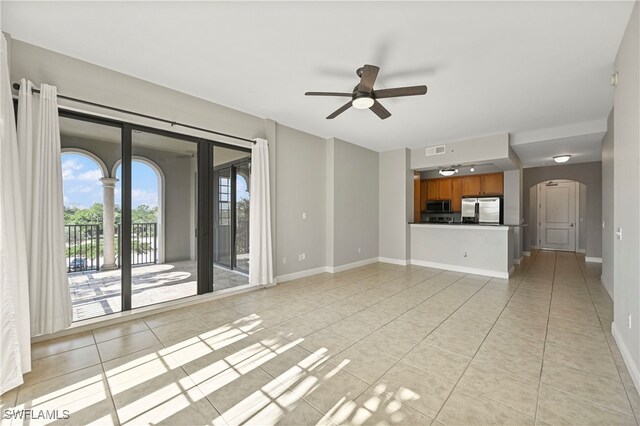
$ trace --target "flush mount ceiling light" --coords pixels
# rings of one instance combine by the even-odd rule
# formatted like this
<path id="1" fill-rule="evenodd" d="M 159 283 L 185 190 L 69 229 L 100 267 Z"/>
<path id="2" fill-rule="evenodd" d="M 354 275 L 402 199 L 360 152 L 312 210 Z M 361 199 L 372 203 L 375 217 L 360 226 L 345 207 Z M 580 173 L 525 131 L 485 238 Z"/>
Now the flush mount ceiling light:
<path id="1" fill-rule="evenodd" d="M 571 155 L 561 155 L 557 156 L 554 156 L 553 159 L 556 163 L 564 163 L 568 161 L 571 157 Z"/>
<path id="2" fill-rule="evenodd" d="M 352 101 L 352 106 L 357 109 L 367 109 L 374 105 L 374 99 L 370 97 L 358 97 Z"/>
<path id="3" fill-rule="evenodd" d="M 444 176 L 446 177 L 451 176 L 458 172 L 458 169 L 451 167 L 447 168 L 441 169 L 439 171 L 439 174 Z"/>

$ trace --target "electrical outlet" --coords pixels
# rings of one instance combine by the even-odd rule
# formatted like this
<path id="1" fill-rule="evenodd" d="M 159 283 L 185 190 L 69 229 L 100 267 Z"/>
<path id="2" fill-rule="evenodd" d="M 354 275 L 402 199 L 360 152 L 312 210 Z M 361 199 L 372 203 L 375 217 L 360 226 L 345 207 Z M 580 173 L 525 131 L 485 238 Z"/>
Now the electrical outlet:
<path id="1" fill-rule="evenodd" d="M 358 253 L 361 253 L 362 250 L 359 246 L 358 251 Z"/>
<path id="2" fill-rule="evenodd" d="M 602 221 L 602 229 L 605 229 L 605 221 Z"/>
<path id="3" fill-rule="evenodd" d="M 622 240 L 622 229 L 620 226 L 618 229 L 617 227 L 616 233 L 615 231 L 616 237 L 618 240 Z"/>
<path id="4" fill-rule="evenodd" d="M 283 257 L 282 262 L 284 264 L 288 263 L 287 262 L 287 258 L 285 257 Z"/>
<path id="5" fill-rule="evenodd" d="M 631 314 L 628 314 L 628 328 L 631 329 L 632 327 L 632 318 Z"/>
<path id="6" fill-rule="evenodd" d="M 465 251 L 463 256 L 466 258 L 468 256 L 467 251 L 466 253 Z"/>
<path id="7" fill-rule="evenodd" d="M 301 260 L 305 260 L 306 259 L 306 255 L 307 254 L 303 253 L 301 255 Z"/>
<path id="8" fill-rule="evenodd" d="M 306 220 L 307 216 L 306 212 L 302 212 L 302 219 L 305 220 Z"/>

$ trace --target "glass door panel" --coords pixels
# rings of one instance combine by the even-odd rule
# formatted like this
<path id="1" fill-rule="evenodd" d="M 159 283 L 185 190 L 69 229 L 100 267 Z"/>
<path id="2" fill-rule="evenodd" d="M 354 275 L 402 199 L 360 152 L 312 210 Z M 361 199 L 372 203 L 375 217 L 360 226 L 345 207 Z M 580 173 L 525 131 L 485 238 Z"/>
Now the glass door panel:
<path id="1" fill-rule="evenodd" d="M 249 188 L 250 182 L 250 164 L 248 160 L 233 167 L 234 171 L 236 185 L 235 186 L 235 238 L 235 259 L 234 268 L 245 273 L 249 272 L 249 220 L 250 198 Z"/>
<path id="2" fill-rule="evenodd" d="M 122 311 L 122 276 L 118 260 L 119 246 L 118 224 L 120 220 L 121 192 L 116 189 L 116 181 L 110 166 L 120 161 L 122 149 L 121 128 L 63 116 L 60 119 L 61 147 L 61 160 L 63 179 L 65 245 L 67 274 L 73 309 L 73 321 L 83 320 Z"/>
<path id="3" fill-rule="evenodd" d="M 131 186 L 131 286 L 132 308 L 140 307 L 190 296 L 197 294 L 197 246 L 196 235 L 197 213 L 197 143 L 157 134 L 133 130 L 132 139 Z"/>
<path id="4" fill-rule="evenodd" d="M 231 215 L 232 203 L 232 190 L 231 167 L 214 170 L 214 262 L 220 265 L 231 269 L 232 265 L 232 252 L 231 248 L 232 238 L 232 219 Z"/>

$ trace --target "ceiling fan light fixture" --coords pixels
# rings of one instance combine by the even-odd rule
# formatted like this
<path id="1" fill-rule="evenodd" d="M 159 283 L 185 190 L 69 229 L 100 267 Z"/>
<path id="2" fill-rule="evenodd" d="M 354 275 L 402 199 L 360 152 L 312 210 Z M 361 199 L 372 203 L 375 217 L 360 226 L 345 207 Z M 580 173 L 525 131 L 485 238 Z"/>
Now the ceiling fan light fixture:
<path id="1" fill-rule="evenodd" d="M 374 99 L 370 97 L 358 97 L 352 101 L 352 106 L 357 109 L 367 109 L 374 105 Z"/>
<path id="2" fill-rule="evenodd" d="M 458 170 L 453 168 L 454 167 L 450 167 L 448 168 L 440 169 L 439 172 L 440 175 L 447 177 L 451 176 L 458 172 Z"/>
<path id="3" fill-rule="evenodd" d="M 559 156 L 554 156 L 553 159 L 556 163 L 564 163 L 568 161 L 571 157 L 571 155 L 557 155 Z"/>

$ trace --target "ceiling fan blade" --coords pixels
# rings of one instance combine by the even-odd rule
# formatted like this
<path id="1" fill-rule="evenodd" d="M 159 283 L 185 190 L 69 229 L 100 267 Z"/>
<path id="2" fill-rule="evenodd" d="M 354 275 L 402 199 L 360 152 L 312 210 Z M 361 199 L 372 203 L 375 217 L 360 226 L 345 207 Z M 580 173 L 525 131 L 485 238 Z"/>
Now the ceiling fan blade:
<path id="1" fill-rule="evenodd" d="M 377 77 L 379 70 L 378 66 L 370 65 L 364 65 L 362 72 L 361 79 L 359 86 L 359 90 L 363 92 L 371 93 L 373 90 L 373 86 Z"/>
<path id="2" fill-rule="evenodd" d="M 374 112 L 379 118 L 383 120 L 391 116 L 391 113 L 385 108 L 376 100 L 372 106 L 371 105 L 370 110 Z"/>
<path id="3" fill-rule="evenodd" d="M 427 86 L 422 85 L 420 86 L 415 86 L 396 88 L 376 90 L 374 93 L 375 98 L 387 98 L 408 96 L 423 95 L 427 93 Z"/>
<path id="4" fill-rule="evenodd" d="M 306 92 L 305 95 L 308 96 L 331 96 L 348 97 L 352 97 L 353 95 L 352 93 L 334 92 Z"/>
<path id="5" fill-rule="evenodd" d="M 352 104 L 350 100 L 349 102 L 344 105 L 338 109 L 328 116 L 327 115 L 326 119 L 332 119 L 336 117 L 341 114 L 352 106 Z"/>

